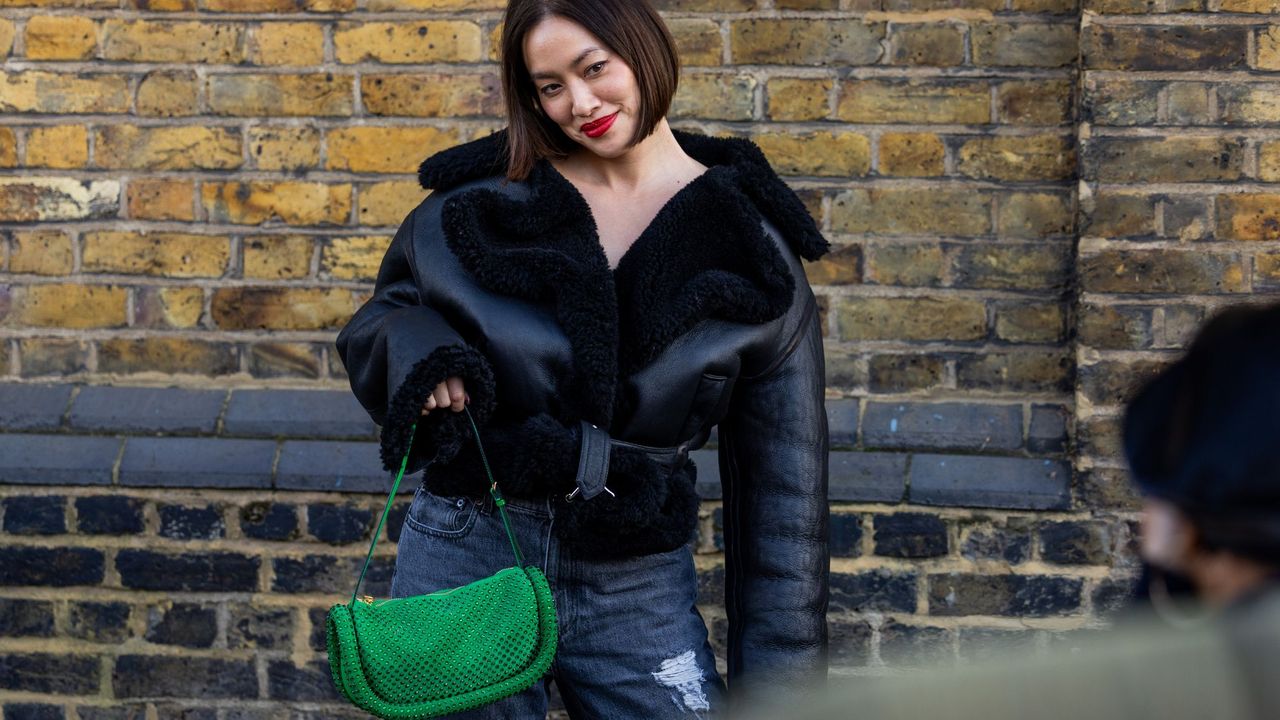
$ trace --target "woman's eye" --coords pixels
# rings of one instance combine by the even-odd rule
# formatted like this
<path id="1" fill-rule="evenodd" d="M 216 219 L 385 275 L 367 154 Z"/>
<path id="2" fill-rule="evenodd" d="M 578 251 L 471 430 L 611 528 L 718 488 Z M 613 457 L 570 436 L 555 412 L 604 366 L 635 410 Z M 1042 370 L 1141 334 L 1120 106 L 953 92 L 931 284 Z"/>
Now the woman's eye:
<path id="1" fill-rule="evenodd" d="M 540 92 L 544 95 L 549 95 L 553 93 L 559 86 L 552 84 L 541 87 Z"/>
<path id="2" fill-rule="evenodd" d="M 592 65 L 588 69 L 588 74 L 594 74 L 600 72 L 607 61 L 601 61 Z"/>

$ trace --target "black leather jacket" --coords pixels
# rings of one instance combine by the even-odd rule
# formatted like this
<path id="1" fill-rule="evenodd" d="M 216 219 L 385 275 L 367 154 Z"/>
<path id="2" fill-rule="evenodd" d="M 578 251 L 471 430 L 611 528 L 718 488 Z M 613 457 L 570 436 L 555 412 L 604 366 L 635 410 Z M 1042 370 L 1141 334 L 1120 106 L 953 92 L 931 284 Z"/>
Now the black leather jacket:
<path id="1" fill-rule="evenodd" d="M 389 471 L 410 451 L 410 472 L 425 468 L 424 485 L 435 493 L 482 496 L 488 491 L 466 413 L 419 412 L 428 393 L 449 375 L 462 376 L 494 476 L 508 495 L 552 498 L 557 503 L 555 532 L 578 553 L 603 557 L 671 550 L 693 539 L 697 521 L 696 466 L 680 451 L 702 447 L 716 425 L 723 498 L 729 689 L 786 687 L 824 683 L 827 669 L 828 543 L 828 440 L 822 334 L 817 306 L 799 258 L 816 260 L 830 249 L 801 201 L 777 176 L 753 142 L 676 131 L 677 142 L 710 170 L 679 190 L 611 271 L 587 204 L 577 190 L 544 159 L 524 182 L 506 182 L 505 131 L 439 152 L 421 164 L 420 181 L 434 191 L 405 219 L 382 262 L 373 295 L 341 331 L 336 342 L 356 396 L 382 429 L 381 456 Z"/>

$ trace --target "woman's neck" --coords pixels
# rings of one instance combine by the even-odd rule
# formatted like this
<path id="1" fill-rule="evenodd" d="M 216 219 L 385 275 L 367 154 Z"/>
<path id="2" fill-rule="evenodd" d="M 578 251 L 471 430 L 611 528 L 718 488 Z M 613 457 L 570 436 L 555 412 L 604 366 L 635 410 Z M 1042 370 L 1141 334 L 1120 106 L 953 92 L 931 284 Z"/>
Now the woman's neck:
<path id="1" fill-rule="evenodd" d="M 664 117 L 649 136 L 620 156 L 613 158 L 602 157 L 584 148 L 565 158 L 554 162 L 555 167 L 562 173 L 578 181 L 602 188 L 612 192 L 631 193 L 643 191 L 657 179 L 673 175 L 680 176 L 689 170 L 695 175 L 703 169 L 700 163 L 687 155 L 674 136 L 667 121 Z"/>

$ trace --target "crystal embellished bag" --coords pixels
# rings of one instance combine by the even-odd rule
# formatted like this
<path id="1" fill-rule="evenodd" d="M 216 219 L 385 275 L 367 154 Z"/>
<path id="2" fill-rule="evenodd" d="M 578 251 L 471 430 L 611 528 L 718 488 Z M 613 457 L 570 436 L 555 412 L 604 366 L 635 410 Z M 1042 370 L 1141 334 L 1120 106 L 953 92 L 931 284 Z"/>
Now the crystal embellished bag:
<path id="1" fill-rule="evenodd" d="M 546 577 L 535 565 L 526 565 L 505 513 L 505 504 L 481 447 L 480 452 L 494 497 L 515 555 L 515 565 L 461 587 L 406 598 L 380 599 L 357 595 L 410 457 L 406 452 L 350 602 L 331 606 L 326 620 L 326 640 L 332 678 L 337 689 L 354 704 L 380 718 L 410 720 L 435 717 L 474 708 L 520 692 L 538 681 L 550 666 L 557 647 L 557 621 L 553 597 Z M 468 409 L 464 406 L 479 447 L 478 429 Z"/>

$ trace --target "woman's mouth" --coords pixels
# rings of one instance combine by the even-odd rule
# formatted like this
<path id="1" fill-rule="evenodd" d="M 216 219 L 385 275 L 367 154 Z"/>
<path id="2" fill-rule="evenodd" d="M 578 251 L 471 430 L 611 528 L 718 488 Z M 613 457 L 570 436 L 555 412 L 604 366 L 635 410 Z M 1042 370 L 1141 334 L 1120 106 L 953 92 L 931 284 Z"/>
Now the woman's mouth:
<path id="1" fill-rule="evenodd" d="M 591 122 L 583 124 L 580 129 L 583 133 L 592 138 L 596 138 L 602 136 L 611 127 L 617 116 L 618 112 L 616 110 L 614 113 Z"/>

